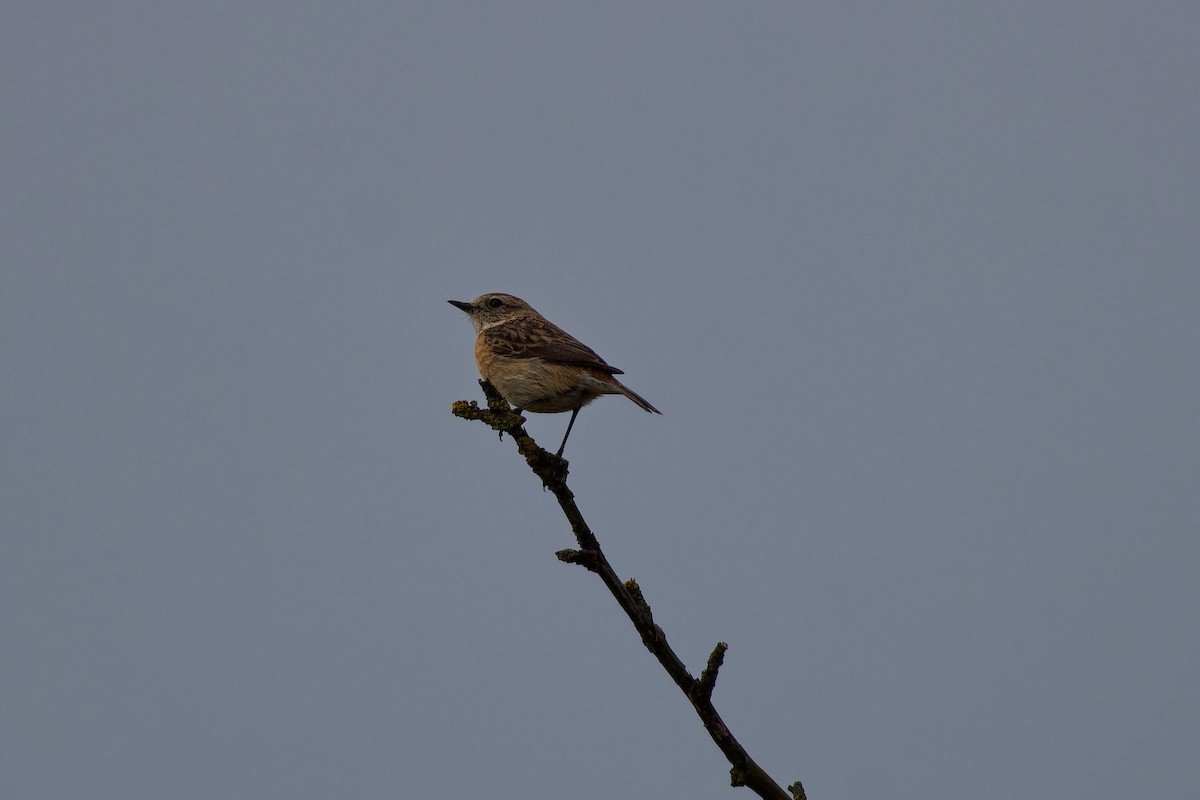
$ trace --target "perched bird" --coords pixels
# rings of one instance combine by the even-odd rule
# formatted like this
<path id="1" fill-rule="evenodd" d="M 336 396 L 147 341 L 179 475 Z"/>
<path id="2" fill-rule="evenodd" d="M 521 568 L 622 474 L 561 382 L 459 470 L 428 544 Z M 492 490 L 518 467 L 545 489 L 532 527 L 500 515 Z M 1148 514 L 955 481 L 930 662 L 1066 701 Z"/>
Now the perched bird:
<path id="1" fill-rule="evenodd" d="M 591 349 L 545 318 L 520 298 L 504 293 L 487 293 L 467 302 L 451 300 L 447 302 L 466 312 L 476 331 L 475 357 L 478 370 L 518 412 L 558 413 L 570 410 L 572 414 L 557 455 L 561 457 L 579 409 L 602 394 L 622 394 L 648 412 L 662 413 L 615 377 L 623 372 L 609 364 Z"/>

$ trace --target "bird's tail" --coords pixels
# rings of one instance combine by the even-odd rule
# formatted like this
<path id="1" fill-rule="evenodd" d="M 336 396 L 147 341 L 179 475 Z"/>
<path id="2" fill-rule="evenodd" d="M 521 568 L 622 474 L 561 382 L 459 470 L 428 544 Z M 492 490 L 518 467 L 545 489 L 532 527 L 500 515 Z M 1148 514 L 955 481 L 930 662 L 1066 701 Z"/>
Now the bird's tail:
<path id="1" fill-rule="evenodd" d="M 659 414 L 661 415 L 661 412 L 641 396 L 623 384 L 616 382 L 623 394 L 640 407 L 648 412 Z"/>

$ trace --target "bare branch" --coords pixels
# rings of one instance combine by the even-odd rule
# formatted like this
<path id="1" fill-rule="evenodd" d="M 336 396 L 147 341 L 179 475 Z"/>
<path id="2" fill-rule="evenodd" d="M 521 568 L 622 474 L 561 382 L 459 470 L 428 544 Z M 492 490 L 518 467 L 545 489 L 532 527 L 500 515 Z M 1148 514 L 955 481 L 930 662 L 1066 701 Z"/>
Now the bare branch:
<path id="1" fill-rule="evenodd" d="M 710 699 L 714 688 L 718 672 L 723 662 L 728 645 L 724 642 L 718 642 L 708 659 L 706 666 L 702 672 L 695 688 L 696 695 L 706 700 Z"/>
<path id="2" fill-rule="evenodd" d="M 655 624 L 651 610 L 636 580 L 621 581 L 612 568 L 577 506 L 573 494 L 566 485 L 568 462 L 540 448 L 523 428 L 524 419 L 514 412 L 489 382 L 481 380 L 480 384 L 488 401 L 488 409 L 480 409 L 475 401 L 459 401 L 453 404 L 452 413 L 464 419 L 483 421 L 502 435 L 508 433 L 532 470 L 542 481 L 544 487 L 554 494 L 570 525 L 580 549 L 562 549 L 555 554 L 560 561 L 580 565 L 597 574 L 629 618 L 646 646 L 689 700 L 711 737 L 731 764 L 731 785 L 746 787 L 765 800 L 806 800 L 803 788 L 798 780 L 785 791 L 755 762 L 733 736 L 713 706 L 710 698 L 728 645 L 721 642 L 714 648 L 699 679 L 694 678 L 669 645 L 661 628 Z"/>

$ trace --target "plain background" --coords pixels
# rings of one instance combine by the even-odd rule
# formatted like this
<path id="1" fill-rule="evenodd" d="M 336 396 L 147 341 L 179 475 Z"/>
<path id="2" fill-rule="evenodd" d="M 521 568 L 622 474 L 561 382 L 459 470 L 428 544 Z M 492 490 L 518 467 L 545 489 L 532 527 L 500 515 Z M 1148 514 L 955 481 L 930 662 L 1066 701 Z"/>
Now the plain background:
<path id="1" fill-rule="evenodd" d="M 1200 92 L 1197 3 L 237 2 L 7 2 L 0 8 L 0 436 L 0 795 L 16 798 L 746 797 L 688 707 L 595 578 L 552 557 L 573 541 L 558 509 L 505 440 L 448 412 L 452 400 L 479 398 L 467 319 L 444 301 L 496 290 L 516 293 L 616 364 L 664 416 L 606 397 L 581 413 L 567 451 L 579 504 L 621 574 L 637 577 L 674 647 L 696 672 L 718 639 L 732 645 L 714 699 L 736 735 L 782 785 L 802 778 L 812 798 L 1193 797 L 1200 793 Z M 564 415 L 531 418 L 530 433 L 553 448 L 567 422 Z"/>

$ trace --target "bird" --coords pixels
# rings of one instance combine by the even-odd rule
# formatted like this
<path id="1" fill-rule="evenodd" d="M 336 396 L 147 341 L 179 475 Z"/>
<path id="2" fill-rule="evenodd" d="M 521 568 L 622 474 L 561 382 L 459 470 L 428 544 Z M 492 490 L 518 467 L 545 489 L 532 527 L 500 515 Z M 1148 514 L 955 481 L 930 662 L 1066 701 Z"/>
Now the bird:
<path id="1" fill-rule="evenodd" d="M 579 410 L 602 394 L 622 394 L 647 412 L 661 414 L 659 410 L 616 378 L 624 372 L 610 365 L 593 350 L 544 317 L 521 298 L 506 293 L 485 293 L 469 301 L 448 300 L 451 304 L 467 314 L 477 334 L 474 351 L 476 363 L 481 376 L 492 384 L 517 412 L 556 413 L 572 411 L 566 431 L 556 456 L 561 457 Z"/>

